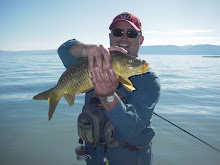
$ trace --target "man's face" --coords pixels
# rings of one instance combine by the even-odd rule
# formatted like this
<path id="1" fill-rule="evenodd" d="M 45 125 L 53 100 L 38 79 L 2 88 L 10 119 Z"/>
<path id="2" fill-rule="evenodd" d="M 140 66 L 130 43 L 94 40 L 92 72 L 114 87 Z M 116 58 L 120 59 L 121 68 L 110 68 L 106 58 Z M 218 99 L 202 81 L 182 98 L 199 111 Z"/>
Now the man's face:
<path id="1" fill-rule="evenodd" d="M 124 21 L 119 21 L 121 22 L 116 23 L 112 30 L 116 29 L 120 29 L 124 30 L 125 33 L 120 37 L 118 37 L 114 36 L 111 32 L 109 35 L 110 41 L 110 46 L 116 46 L 121 47 L 128 51 L 128 54 L 133 56 L 137 56 L 139 49 L 140 45 L 143 43 L 144 37 L 139 35 L 135 38 L 131 38 L 127 37 L 125 30 L 129 29 L 134 30 L 135 30 L 130 24 Z"/>

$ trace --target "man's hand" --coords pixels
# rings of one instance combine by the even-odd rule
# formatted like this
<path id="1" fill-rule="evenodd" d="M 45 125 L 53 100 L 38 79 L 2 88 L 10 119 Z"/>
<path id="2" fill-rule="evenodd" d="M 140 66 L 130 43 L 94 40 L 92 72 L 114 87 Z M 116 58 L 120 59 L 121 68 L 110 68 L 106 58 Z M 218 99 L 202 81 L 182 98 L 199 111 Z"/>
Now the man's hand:
<path id="1" fill-rule="evenodd" d="M 92 73 L 91 71 L 92 76 L 92 80 L 95 91 L 98 96 L 105 97 L 111 95 L 116 91 L 119 84 L 119 82 L 114 71 L 111 68 L 107 69 L 103 69 L 101 74 L 97 68 L 96 67 Z M 102 76 L 103 73 L 103 78 Z"/>
<path id="2" fill-rule="evenodd" d="M 122 53 L 126 54 L 128 52 L 124 49 L 119 47 L 112 47 L 107 50 L 101 45 L 85 45 L 85 43 L 81 50 L 81 55 L 84 57 L 88 57 L 89 65 L 89 69 L 91 73 L 92 77 L 92 80 L 95 92 L 100 98 L 104 99 L 108 96 L 112 95 L 117 89 L 119 84 L 119 82 L 115 73 L 111 68 L 111 61 L 109 51 L 119 51 Z M 117 105 L 119 99 L 117 96 L 112 103 L 107 105 L 108 104 L 103 104 L 104 107 L 106 111 L 110 111 L 112 109 Z M 105 65 L 103 66 L 102 60 L 103 60 L 102 56 L 104 57 Z M 96 66 L 94 66 L 94 60 L 96 60 Z"/>
<path id="3" fill-rule="evenodd" d="M 116 46 L 114 47 L 109 48 L 108 50 L 106 49 L 101 45 L 84 45 L 82 49 L 82 56 L 84 57 L 88 57 L 89 63 L 89 69 L 91 73 L 92 77 L 92 80 L 95 92 L 98 94 L 96 95 L 103 97 L 111 95 L 115 92 L 119 84 L 119 82 L 114 71 L 109 67 L 111 67 L 111 63 L 109 51 L 119 51 L 123 53 L 127 53 L 127 51 L 122 48 Z M 104 58 L 105 64 L 103 67 L 102 60 L 102 55 Z M 94 66 L 94 60 L 96 60 L 96 66 Z"/>

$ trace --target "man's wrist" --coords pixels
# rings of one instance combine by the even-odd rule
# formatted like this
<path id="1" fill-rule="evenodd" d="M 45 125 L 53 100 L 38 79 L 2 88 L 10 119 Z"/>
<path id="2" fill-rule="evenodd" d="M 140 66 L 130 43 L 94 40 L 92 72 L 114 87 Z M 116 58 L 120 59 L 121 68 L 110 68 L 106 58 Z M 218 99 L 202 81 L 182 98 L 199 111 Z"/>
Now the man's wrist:
<path id="1" fill-rule="evenodd" d="M 103 103 L 110 103 L 114 101 L 117 96 L 115 92 L 113 94 L 108 96 L 104 97 L 99 96 L 100 101 Z"/>

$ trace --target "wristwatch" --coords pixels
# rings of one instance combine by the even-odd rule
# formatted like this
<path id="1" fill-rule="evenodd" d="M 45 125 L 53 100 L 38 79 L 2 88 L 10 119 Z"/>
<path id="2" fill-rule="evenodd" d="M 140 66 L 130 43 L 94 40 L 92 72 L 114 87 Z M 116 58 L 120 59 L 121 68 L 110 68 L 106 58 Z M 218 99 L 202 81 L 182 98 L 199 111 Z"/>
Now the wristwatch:
<path id="1" fill-rule="evenodd" d="M 113 102 L 116 97 L 116 93 L 114 91 L 113 95 L 108 96 L 105 98 L 104 99 L 99 97 L 100 101 L 104 103 L 109 103 Z"/>

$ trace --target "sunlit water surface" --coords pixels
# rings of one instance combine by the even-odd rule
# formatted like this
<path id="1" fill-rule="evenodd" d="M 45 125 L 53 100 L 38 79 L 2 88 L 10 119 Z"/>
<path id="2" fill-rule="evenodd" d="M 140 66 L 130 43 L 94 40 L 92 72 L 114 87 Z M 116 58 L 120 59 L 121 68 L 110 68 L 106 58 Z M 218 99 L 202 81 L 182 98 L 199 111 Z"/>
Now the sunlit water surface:
<path id="1" fill-rule="evenodd" d="M 65 100 L 62 98 L 51 121 L 48 121 L 48 103 L 45 101 L 38 101 L 32 100 L 33 96 L 54 86 L 62 73 L 65 69 L 57 55 L 1 55 L 0 58 L 0 146 L 0 164 L 3 165 L 58 165 L 62 164 L 69 165 L 76 165 L 85 164 L 85 162 L 77 161 L 75 154 L 75 147 L 78 146 L 77 121 L 78 116 L 84 103 L 84 95 L 77 95 L 74 106 L 69 107 Z M 202 139 L 220 150 L 220 58 L 206 58 L 198 55 L 194 56 L 166 55 L 141 55 L 140 57 L 148 62 L 158 74 L 161 81 L 162 91 L 160 101 L 156 107 L 155 112 Z M 204 165 L 219 165 L 220 161 L 220 153 L 203 144 L 175 127 L 154 115 L 153 118 L 153 125 L 156 130 L 156 135 L 153 141 L 154 165 L 193 165 L 197 164 Z"/>

